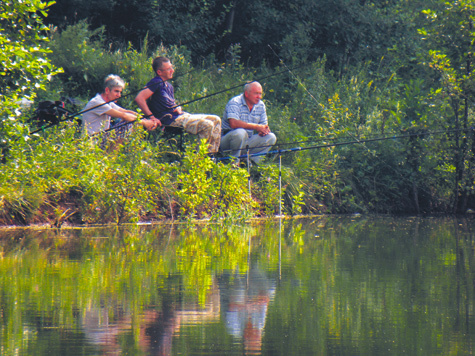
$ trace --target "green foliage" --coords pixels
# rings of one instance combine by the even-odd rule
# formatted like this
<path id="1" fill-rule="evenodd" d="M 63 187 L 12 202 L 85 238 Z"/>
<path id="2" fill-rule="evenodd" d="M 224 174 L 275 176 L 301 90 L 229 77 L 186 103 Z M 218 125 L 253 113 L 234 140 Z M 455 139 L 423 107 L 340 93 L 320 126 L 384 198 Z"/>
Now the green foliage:
<path id="1" fill-rule="evenodd" d="M 169 168 L 161 164 L 153 164 L 158 158 L 156 152 L 143 140 L 144 132 L 140 127 L 136 127 L 136 132 L 124 145 L 120 145 L 112 154 L 101 157 L 94 166 L 87 164 L 88 169 L 84 172 L 80 184 L 82 188 L 85 205 L 84 218 L 86 222 L 95 223 L 103 221 L 113 221 L 118 223 L 138 221 L 141 216 L 145 216 L 148 212 L 160 212 L 159 206 L 165 208 L 168 202 L 167 195 L 171 194 L 166 182 L 170 177 Z"/>
<path id="2" fill-rule="evenodd" d="M 36 96 L 38 91 L 44 89 L 51 77 L 59 72 L 48 60 L 47 55 L 50 51 L 47 46 L 48 42 L 47 33 L 48 29 L 43 23 L 43 19 L 47 14 L 47 9 L 54 3 L 53 1 L 46 3 L 39 0 L 7 0 L 1 2 L 0 7 L 0 112 L 0 156 L 3 160 L 7 148 L 13 140 L 25 135 L 27 129 L 21 124 L 25 121 L 22 117 L 21 100 L 32 101 Z"/>
<path id="3" fill-rule="evenodd" d="M 0 59 L 2 64 L 0 86 L 2 93 L 3 100 L 18 99 L 20 94 L 28 98 L 34 97 L 34 92 L 39 89 L 44 89 L 45 84 L 55 72 L 54 68 L 45 58 L 50 51 L 46 46 L 48 39 L 47 34 L 48 28 L 42 23 L 42 16 L 47 16 L 47 8 L 55 2 L 44 3 L 38 0 L 14 1 L 2 1 L 0 8 L 0 41 L 1 55 Z M 8 104 L 3 101 L 3 105 Z"/>
<path id="4" fill-rule="evenodd" d="M 425 39 L 427 55 L 423 63 L 433 69 L 441 83 L 440 87 L 433 92 L 434 98 L 440 103 L 450 104 L 452 112 L 448 112 L 447 125 L 456 130 L 452 144 L 455 150 L 453 158 L 453 164 L 456 170 L 455 177 L 455 194 L 453 208 L 453 212 L 464 212 L 472 192 L 471 186 L 474 180 L 473 169 L 473 153 L 469 146 L 465 132 L 472 124 L 471 111 L 474 82 L 473 68 L 475 64 L 472 52 L 475 36 L 473 31 L 474 13 L 475 7 L 472 1 L 457 1 L 452 3 L 439 1 L 435 9 L 427 9 L 423 11 L 426 18 L 426 24 L 417 31 Z"/>
<path id="5" fill-rule="evenodd" d="M 167 0 L 158 2 L 153 0 L 118 2 L 113 0 L 105 0 L 98 3 L 81 0 L 62 2 L 53 8 L 51 21 L 56 27 L 63 28 L 77 20 L 87 20 L 94 29 L 105 26 L 108 41 L 120 46 L 131 42 L 136 47 L 140 47 L 142 40 L 148 35 L 152 44 L 156 46 L 163 44 L 168 47 L 180 44 L 185 45 L 191 50 L 197 62 L 214 50 L 224 34 L 223 27 L 229 6 L 226 2 L 218 0 Z"/>
<path id="6" fill-rule="evenodd" d="M 176 207 L 181 204 L 183 212 L 192 215 L 245 219 L 251 216 L 251 200 L 248 195 L 243 173 L 228 166 L 212 164 L 209 158 L 185 156 L 183 167 L 170 166 L 158 163 L 166 152 L 161 145 L 153 146 L 144 141 L 142 131 L 138 131 L 127 142 L 109 153 L 100 150 L 88 140 L 76 140 L 75 125 L 68 123 L 36 136 L 30 141 L 19 141 L 11 148 L 12 156 L 5 166 L 2 179 L 3 187 L 1 214 L 3 222 L 26 224 L 43 220 L 51 221 L 55 225 L 60 225 L 66 220 L 88 223 L 112 222 L 121 223 L 149 216 L 153 218 L 176 217 Z M 178 73 L 176 82 L 177 96 L 183 93 L 183 100 L 208 94 L 203 89 L 203 84 L 213 85 L 220 74 L 216 71 L 210 74 L 203 71 L 199 81 L 186 80 L 192 75 L 186 49 L 158 47 L 149 57 L 146 39 L 141 52 L 131 48 L 124 52 L 118 50 L 113 52 L 106 50 L 100 32 L 90 31 L 85 23 L 79 23 L 60 32 L 56 32 L 52 38 L 53 55 L 51 59 L 58 65 L 65 67 L 65 74 L 52 85 L 59 89 L 54 94 L 78 95 L 85 99 L 93 86 L 99 91 L 102 85 L 102 78 L 110 72 L 118 73 L 134 86 L 140 88 L 152 77 L 151 68 L 152 58 L 157 55 L 167 55 L 173 61 Z M 188 195 L 178 188 L 191 189 L 197 174 L 203 183 L 208 179 L 210 183 L 205 190 L 199 190 L 196 196 Z M 126 104 L 132 105 L 133 97 L 127 97 Z M 180 79 L 179 73 L 186 73 Z M 212 178 L 202 178 L 210 174 Z M 213 105 L 220 105 L 215 100 Z"/>
<path id="7" fill-rule="evenodd" d="M 179 188 L 176 194 L 179 200 L 182 216 L 188 216 L 209 217 L 212 215 L 224 216 L 240 212 L 246 216 L 246 210 L 249 209 L 251 200 L 247 191 L 245 176 L 243 170 L 235 169 L 230 165 L 217 164 L 208 157 L 207 152 L 207 145 L 204 141 L 199 145 L 199 149 L 196 153 L 193 148 L 188 148 L 184 156 L 181 169 L 177 177 L 177 181 Z"/>
<path id="8" fill-rule="evenodd" d="M 77 21 L 87 20 L 93 30 L 104 26 L 108 41 L 116 48 L 130 43 L 137 48 L 141 46 L 141 41 L 148 35 L 153 48 L 162 44 L 167 47 L 182 45 L 191 50 L 194 65 L 211 55 L 221 61 L 230 61 L 234 46 L 239 45 L 241 49 L 241 61 L 256 66 L 264 62 L 277 64 L 279 60 L 268 48 L 268 44 L 285 60 L 295 64 L 306 63 L 326 55 L 333 70 L 340 73 L 350 69 L 352 65 L 368 61 L 375 61 L 388 54 L 386 48 L 393 48 L 387 62 L 397 61 L 400 50 L 405 60 L 411 59 L 419 43 L 414 27 L 423 6 L 429 7 L 438 0 L 388 1 L 375 1 L 331 0 L 327 1 L 299 0 L 293 3 L 264 0 L 255 1 L 243 0 L 232 3 L 220 0 L 164 0 L 159 2 L 151 0 L 119 2 L 111 0 L 96 2 L 85 0 L 61 1 L 51 9 L 50 23 L 61 29 Z"/>
<path id="9" fill-rule="evenodd" d="M 117 53 L 113 53 L 105 50 L 104 28 L 100 28 L 93 30 L 89 30 L 89 25 L 83 21 L 73 25 L 69 26 L 62 31 L 55 29 L 52 34 L 51 39 L 51 49 L 50 60 L 58 67 L 63 68 L 64 72 L 58 77 L 64 85 L 64 89 L 67 94 L 72 96 L 87 93 L 91 96 L 102 89 L 104 79 L 107 74 L 116 72 L 116 63 L 118 59 Z"/>
<path id="10" fill-rule="evenodd" d="M 279 213 L 280 202 L 281 198 L 279 194 L 279 171 L 277 166 L 273 164 L 267 165 L 259 165 L 259 179 L 253 181 L 251 190 L 260 204 L 262 209 L 261 213 L 266 216 L 273 216 Z M 252 171 L 251 176 L 252 178 Z"/>
<path id="11" fill-rule="evenodd" d="M 139 45 L 110 43 L 106 28 L 100 28 L 87 21 L 53 30 L 49 44 L 52 51 L 40 49 L 48 59 L 35 72 L 46 91 L 38 92 L 30 78 L 17 68 L 1 77 L 23 83 L 20 91 L 2 82 L 9 94 L 2 118 L 4 143 L 9 142 L 11 156 L 1 173 L 1 217 L 5 223 L 28 223 L 45 220 L 59 226 L 65 220 L 91 223 L 136 221 L 140 219 L 184 218 L 197 217 L 230 222 L 243 222 L 254 214 L 275 215 L 281 203 L 285 214 L 374 212 L 391 213 L 418 213 L 463 211 L 474 205 L 472 136 L 467 133 L 472 123 L 472 60 L 471 3 L 462 1 L 447 5 L 433 0 L 434 7 L 417 16 L 422 2 L 410 3 L 386 2 L 386 6 L 372 2 L 350 3 L 340 0 L 329 4 L 349 5 L 335 23 L 350 22 L 367 14 L 383 27 L 380 32 L 371 27 L 358 34 L 347 34 L 348 29 L 357 30 L 360 25 L 354 24 L 331 37 L 333 49 L 320 58 L 315 57 L 324 46 L 315 34 L 329 30 L 316 27 L 314 21 L 330 11 L 328 5 L 301 1 L 302 9 L 288 8 L 280 4 L 255 3 L 249 8 L 260 9 L 267 4 L 270 9 L 262 21 L 274 17 L 274 23 L 251 29 L 256 44 L 268 37 L 267 31 L 278 33 L 284 29 L 282 13 L 286 8 L 293 19 L 296 12 L 316 15 L 304 26 L 295 21 L 282 47 L 273 47 L 283 59 L 278 68 L 271 68 L 264 60 L 259 67 L 247 67 L 242 63 L 249 58 L 248 45 L 235 41 L 226 47 L 226 61 L 218 64 L 214 53 L 196 62 L 195 47 L 156 45 L 149 35 L 144 34 Z M 58 100 L 58 95 L 77 96 L 86 101 L 102 88 L 102 80 L 109 73 L 119 74 L 128 84 L 120 105 L 134 110 L 134 95 L 152 78 L 151 61 L 157 55 L 169 56 L 176 68 L 174 83 L 176 98 L 188 112 L 222 115 L 227 100 L 242 91 L 240 84 L 263 77 L 264 96 L 271 130 L 277 135 L 279 148 L 300 146 L 304 151 L 282 155 L 282 198 L 279 194 L 278 169 L 274 163 L 261 165 L 251 171 L 251 198 L 248 189 L 247 171 L 211 161 L 197 137 L 188 134 L 187 154 L 173 153 L 182 163 L 167 164 L 166 156 L 171 150 L 159 138 L 157 146 L 145 141 L 140 129 L 124 144 L 104 152 L 87 140 L 79 140 L 71 122 L 31 137 L 13 103 L 21 93 L 31 92 L 31 98 Z M 225 12 L 238 10 L 242 4 L 229 8 L 213 2 L 199 10 L 203 17 L 219 8 Z M 55 67 L 64 68 L 64 74 L 55 76 L 53 84 L 45 86 L 49 72 L 57 74 Z M 39 25 L 37 42 L 47 43 L 46 27 Z M 23 46 L 22 39 L 12 34 L 12 46 Z M 41 24 L 41 20 L 26 12 L 22 16 Z M 400 34 L 396 42 L 390 33 L 389 27 Z M 360 47 L 367 40 L 379 48 Z M 389 20 L 394 14 L 400 23 L 391 25 Z M 196 6 L 202 2 L 183 4 L 183 9 Z M 456 33 L 458 46 L 450 40 L 452 32 Z"/>
<path id="12" fill-rule="evenodd" d="M 145 131 L 138 125 L 133 135 L 123 144 L 111 143 L 110 152 L 99 149 L 95 143 L 89 139 L 78 140 L 74 138 L 74 125 L 68 122 L 45 135 L 36 137 L 27 145 L 13 147 L 11 159 L 4 165 L 0 175 L 1 188 L 0 220 L 5 224 L 27 224 L 44 221 L 60 227 L 65 221 L 94 224 L 113 222 L 118 224 L 146 219 L 158 220 L 165 217 L 174 219 L 179 212 L 182 218 L 197 216 L 237 220 L 250 218 L 253 204 L 246 187 L 245 170 L 233 169 L 231 165 L 215 164 L 207 155 L 207 145 L 203 142 L 198 153 L 189 147 L 181 165 L 161 163 L 163 151 L 159 146 L 152 146 L 144 139 Z"/>
<path id="13" fill-rule="evenodd" d="M 292 195 L 292 210 L 291 208 L 292 215 L 298 215 L 302 213 L 302 205 L 303 207 L 305 203 L 304 201 L 305 193 L 302 189 L 303 185 L 299 185 L 299 190 L 295 193 L 297 194 Z"/>
<path id="14" fill-rule="evenodd" d="M 450 109 L 429 83 L 419 80 L 410 80 L 406 83 L 394 72 L 387 76 L 387 69 L 381 67 L 377 72 L 371 71 L 374 66 L 366 65 L 355 68 L 353 73 L 336 80 L 333 73 L 326 70 L 323 61 L 310 72 L 297 70 L 292 73 L 294 96 L 272 89 L 265 99 L 271 103 L 286 100 L 285 106 L 269 105 L 270 117 L 277 121 L 276 130 L 279 141 L 302 141 L 303 147 L 314 144 L 324 146 L 321 150 L 314 149 L 294 155 L 284 161 L 291 166 L 295 178 L 288 180 L 291 193 L 285 197 L 287 206 L 292 204 L 292 197 L 298 195 L 300 185 L 306 198 L 304 212 L 368 212 L 401 213 L 429 211 L 443 211 L 449 207 L 454 198 L 447 187 L 454 179 L 453 173 L 448 172 L 445 161 L 450 154 L 452 138 L 445 135 L 426 135 L 431 131 L 437 131 L 446 124 L 445 114 L 450 114 Z M 407 136 L 407 138 L 364 144 L 357 143 L 389 134 Z M 280 78 L 273 78 L 274 88 L 286 88 L 278 82 Z M 303 113 L 292 118 L 294 113 Z"/>

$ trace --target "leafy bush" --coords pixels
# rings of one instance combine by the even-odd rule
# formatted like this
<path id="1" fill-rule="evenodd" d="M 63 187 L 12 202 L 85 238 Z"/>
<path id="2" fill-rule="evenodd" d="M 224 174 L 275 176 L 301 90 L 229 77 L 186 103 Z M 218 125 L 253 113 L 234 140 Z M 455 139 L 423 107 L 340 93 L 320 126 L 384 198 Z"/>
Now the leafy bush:
<path id="1" fill-rule="evenodd" d="M 27 134 L 27 130 L 24 124 L 25 120 L 22 116 L 22 102 L 29 104 L 33 101 L 39 90 L 44 89 L 46 85 L 59 71 L 46 57 L 49 52 L 47 35 L 48 29 L 43 23 L 41 15 L 46 16 L 47 8 L 52 3 L 43 3 L 37 0 L 28 0 L 22 1 L 8 0 L 0 2 L 0 61 L 1 65 L 0 78 L 0 162 L 5 161 L 8 150 L 12 142 Z"/>
<path id="2" fill-rule="evenodd" d="M 67 220 L 77 223 L 116 223 L 133 222 L 142 219 L 159 220 L 165 218 L 175 218 L 179 213 L 181 217 L 212 217 L 216 219 L 230 216 L 242 218 L 250 218 L 253 205 L 247 190 L 244 170 L 235 169 L 231 166 L 213 162 L 207 155 L 207 144 L 201 144 L 198 152 L 188 148 L 180 165 L 161 163 L 164 150 L 160 146 L 153 146 L 144 139 L 145 131 L 139 126 L 125 143 L 105 151 L 101 150 L 90 138 L 77 139 L 73 136 L 76 129 L 73 123 L 65 123 L 44 135 L 37 135 L 27 144 L 14 146 L 12 157 L 3 167 L 0 173 L 1 190 L 0 219 L 4 224 L 28 224 L 38 222 L 48 222 L 57 227 Z"/>
<path id="3" fill-rule="evenodd" d="M 243 49 L 240 44 L 230 45 L 226 63 L 218 63 L 212 54 L 192 66 L 191 50 L 182 46 L 150 46 L 148 36 L 143 38 L 140 49 L 107 43 L 101 29 L 91 31 L 85 21 L 53 33 L 49 61 L 65 69 L 43 93 L 30 86 L 32 72 L 40 76 L 38 89 L 46 87 L 45 71 L 58 72 L 47 60 L 43 67 L 40 59 L 48 50 L 41 50 L 31 73 L 25 76 L 14 65 L 6 77 L 14 79 L 29 90 L 20 89 L 5 81 L 1 83 L 11 95 L 2 109 L 1 126 L 4 144 L 8 143 L 10 154 L 0 173 L 0 217 L 4 223 L 46 221 L 58 226 L 64 221 L 96 223 L 195 217 L 241 221 L 253 215 L 275 215 L 281 204 L 286 214 L 375 212 L 382 213 L 414 213 L 461 210 L 473 203 L 473 137 L 467 135 L 473 116 L 462 85 L 455 85 L 457 98 L 441 87 L 441 78 L 466 84 L 469 93 L 470 79 L 452 77 L 456 70 L 463 74 L 462 67 L 453 69 L 439 50 L 418 54 L 437 70 L 437 75 L 413 62 L 404 61 L 404 56 L 389 64 L 388 59 L 351 66 L 346 62 L 344 71 L 330 71 L 326 57 L 309 61 L 306 65 L 290 69 L 285 65 L 272 69 L 265 62 L 253 69 L 242 64 Z M 129 83 L 120 105 L 135 109 L 134 96 L 152 78 L 151 61 L 157 55 L 169 56 L 177 69 L 173 81 L 176 97 L 188 112 L 222 115 L 228 99 L 242 92 L 243 82 L 261 78 L 271 130 L 277 135 L 279 149 L 302 147 L 302 152 L 282 155 L 282 197 L 279 197 L 279 168 L 273 163 L 265 163 L 251 174 L 252 188 L 249 196 L 247 171 L 212 161 L 196 137 L 190 135 L 186 153 L 173 152 L 176 163 L 170 164 L 167 155 L 171 150 L 159 140 L 157 144 L 148 143 L 142 130 L 138 130 L 125 144 L 103 151 L 86 139 L 78 139 L 74 123 L 66 123 L 33 136 L 13 101 L 26 91 L 30 97 L 54 99 L 51 95 L 78 96 L 86 101 L 102 88 L 102 79 L 111 72 L 120 75 Z M 292 38 L 299 38 L 300 34 L 291 33 L 283 51 L 293 48 Z M 295 49 L 305 58 L 305 49 L 296 43 Z M 437 19 L 432 12 L 427 12 L 435 28 Z M 309 33 L 301 33 L 304 44 Z M 294 64 L 302 63 L 295 57 L 290 59 Z M 412 73 L 421 74 L 422 78 L 412 77 Z M 19 44 L 22 39 L 11 35 Z"/>
<path id="4" fill-rule="evenodd" d="M 106 50 L 103 36 L 104 28 L 99 28 L 90 32 L 87 22 L 80 22 L 66 28 L 61 32 L 56 29 L 52 32 L 51 43 L 52 54 L 50 54 L 51 61 L 58 67 L 63 68 L 64 73 L 58 76 L 64 86 L 64 90 L 68 95 L 73 96 L 83 95 L 87 92 L 89 97 L 103 88 L 103 80 L 107 74 L 115 73 L 116 67 L 117 55 Z"/>
<path id="5" fill-rule="evenodd" d="M 250 211 L 252 206 L 250 197 L 246 187 L 245 170 L 235 169 L 231 164 L 227 165 L 213 162 L 207 155 L 207 144 L 202 141 L 197 152 L 189 146 L 182 160 L 182 165 L 179 170 L 177 178 L 178 188 L 176 194 L 181 207 L 181 216 L 210 217 L 214 215 L 227 217 L 228 213 L 235 214 L 238 210 L 246 216 L 246 211 Z"/>

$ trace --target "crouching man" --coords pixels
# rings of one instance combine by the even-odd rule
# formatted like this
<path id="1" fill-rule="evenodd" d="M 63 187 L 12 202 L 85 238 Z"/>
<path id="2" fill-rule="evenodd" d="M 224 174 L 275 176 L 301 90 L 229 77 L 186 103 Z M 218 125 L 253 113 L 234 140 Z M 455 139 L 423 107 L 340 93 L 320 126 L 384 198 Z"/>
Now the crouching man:
<path id="1" fill-rule="evenodd" d="M 265 155 L 276 142 L 276 136 L 269 129 L 265 105 L 262 100 L 262 87 L 260 83 L 255 82 L 245 84 L 243 93 L 233 98 L 227 103 L 222 121 L 223 133 L 220 149 L 224 152 L 236 157 L 247 154 L 246 146 L 248 146 L 251 159 L 254 163 L 258 163 L 263 159 Z M 254 154 L 259 154 L 261 155 L 251 156 Z"/>

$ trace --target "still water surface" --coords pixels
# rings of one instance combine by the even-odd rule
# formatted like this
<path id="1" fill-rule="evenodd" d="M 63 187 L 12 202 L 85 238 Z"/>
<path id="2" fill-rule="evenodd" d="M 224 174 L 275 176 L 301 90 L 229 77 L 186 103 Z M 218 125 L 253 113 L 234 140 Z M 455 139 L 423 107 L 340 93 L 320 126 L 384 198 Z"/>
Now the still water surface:
<path id="1" fill-rule="evenodd" d="M 6 355 L 344 355 L 473 355 L 475 343 L 474 307 L 475 269 L 475 218 L 405 218 L 361 217 L 317 217 L 302 219 L 273 220 L 244 226 L 165 225 L 53 230 L 0 230 L 0 354 Z"/>

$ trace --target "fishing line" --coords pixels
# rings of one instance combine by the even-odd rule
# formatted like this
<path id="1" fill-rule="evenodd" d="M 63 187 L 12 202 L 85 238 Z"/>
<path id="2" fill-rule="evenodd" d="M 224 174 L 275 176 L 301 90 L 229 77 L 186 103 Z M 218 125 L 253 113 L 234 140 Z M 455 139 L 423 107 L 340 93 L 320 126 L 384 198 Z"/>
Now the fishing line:
<path id="1" fill-rule="evenodd" d="M 320 104 L 314 96 L 310 92 L 302 82 L 288 67 L 285 63 L 278 55 L 270 45 L 269 43 L 268 46 L 280 62 L 286 67 L 288 71 L 294 78 L 298 83 L 310 96 L 315 102 L 317 105 L 318 107 Z M 354 139 L 358 141 L 358 139 L 350 133 Z M 367 150 L 370 152 L 371 152 L 369 149 Z M 329 127 L 326 128 L 329 129 Z"/>
<path id="2" fill-rule="evenodd" d="M 371 139 L 384 137 L 388 139 L 391 139 L 395 137 L 399 138 L 404 137 L 411 137 L 425 135 L 433 135 L 452 132 L 456 131 L 465 130 L 463 129 L 445 129 L 447 130 L 430 131 L 414 133 L 403 134 L 399 133 L 390 133 L 383 136 L 375 135 L 365 135 L 364 134 L 365 138 L 360 138 L 356 140 L 359 141 Z M 306 140 L 302 141 L 295 141 L 283 143 L 279 143 L 278 147 L 287 146 L 293 146 L 299 144 L 311 143 L 322 142 L 331 142 L 352 139 L 355 137 L 351 135 L 350 136 L 336 137 L 310 137 Z M 468 132 L 471 129 L 467 129 Z M 262 146 L 265 147 L 270 147 L 268 146 Z"/>
<path id="3" fill-rule="evenodd" d="M 267 156 L 277 154 L 279 159 L 279 216 L 282 216 L 282 154 L 308 150 L 327 148 L 355 144 L 362 144 L 379 141 L 392 140 L 417 136 L 424 136 L 442 134 L 454 132 L 466 131 L 473 130 L 473 128 L 468 129 L 454 129 L 434 131 L 430 132 L 414 133 L 402 135 L 397 135 L 378 137 L 352 141 L 341 142 L 337 142 L 326 144 L 307 147 L 295 147 L 288 149 L 279 149 L 262 153 L 249 153 L 249 146 L 246 146 L 246 154 L 235 157 L 231 156 L 215 158 L 216 163 L 224 160 L 247 159 L 248 178 L 248 183 L 249 195 L 251 192 L 250 157 Z M 271 145 L 255 147 L 253 148 L 264 148 L 271 147 Z M 365 145 L 363 146 L 369 150 L 369 148 Z"/>
<path id="4" fill-rule="evenodd" d="M 307 150 L 329 147 L 333 147 L 358 143 L 364 145 L 364 143 L 378 141 L 400 138 L 404 138 L 416 136 L 422 136 L 459 131 L 465 131 L 462 129 L 457 130 L 445 130 L 433 132 L 417 133 L 402 135 L 394 135 L 365 139 L 359 139 L 350 133 L 350 135 L 353 141 L 339 142 L 332 143 L 307 147 L 296 147 L 289 149 L 252 154 L 249 156 L 258 156 L 279 153 L 284 153 Z M 292 76 L 303 88 L 310 97 L 319 105 L 318 101 L 302 82 L 276 53 L 270 45 L 268 46 L 286 69 L 255 79 L 255 81 L 260 81 L 284 73 L 289 72 Z M 183 106 L 221 94 L 243 86 L 250 81 L 246 81 L 234 86 L 229 87 L 224 89 L 183 103 L 172 107 L 172 109 L 179 106 Z M 279 144 L 279 147 L 312 142 L 333 141 L 347 139 L 348 137 L 340 138 L 324 138 L 312 139 L 304 141 L 297 141 Z M 66 121 L 77 116 L 117 100 L 115 99 L 101 104 L 88 109 L 71 114 L 59 121 L 60 122 Z M 102 131 L 96 134 L 101 134 L 135 122 L 149 116 L 143 116 L 131 122 L 124 122 L 111 128 Z M 125 94 L 120 98 L 124 98 L 148 88 L 148 85 L 142 88 Z M 45 125 L 30 133 L 33 134 L 57 124 Z M 236 157 L 222 157 L 217 160 L 234 159 Z M 175 127 L 170 125 L 162 125 L 162 130 L 168 127 Z M 192 71 L 176 76 L 174 79 L 192 72 Z M 248 155 L 242 155 L 237 158 L 244 158 L 249 157 Z M 307 65 L 292 67 L 295 69 L 306 66 Z M 257 148 L 264 148 L 269 146 L 254 147 Z M 365 146 L 366 149 L 370 150 Z M 228 151 L 221 152 L 230 152 Z"/>
<path id="5" fill-rule="evenodd" d="M 289 70 L 281 70 L 283 71 L 276 72 L 256 79 L 252 81 L 247 81 L 231 87 L 226 88 L 214 93 L 210 94 L 194 99 L 188 101 L 171 107 L 170 109 L 174 109 L 180 106 L 186 106 L 192 103 L 212 97 L 232 90 L 237 88 L 241 88 L 244 85 L 256 81 L 261 81 L 268 78 L 287 72 Z M 138 120 L 133 120 L 135 121 L 121 123 L 113 128 L 115 129 L 128 124 L 133 123 Z M 307 65 L 305 65 L 294 67 L 294 69 L 302 67 Z M 144 116 L 141 118 L 146 118 L 152 115 Z M 165 128 L 170 125 L 161 125 Z"/>
<path id="6" fill-rule="evenodd" d="M 118 99 L 114 99 L 95 106 L 90 108 L 86 110 L 82 110 L 75 113 L 69 114 L 65 118 L 61 119 L 56 123 L 54 123 L 44 126 L 42 126 L 31 132 L 30 131 L 30 135 L 34 134 L 56 125 L 62 122 L 67 121 L 75 117 L 98 108 L 102 106 L 118 100 L 140 92 L 143 90 L 148 88 L 147 84 L 143 88 L 132 91 L 123 95 Z M 194 72 L 196 70 L 192 70 L 182 74 L 178 74 L 178 75 L 171 79 L 172 81 L 178 78 Z M 30 121 L 34 120 L 34 118 L 30 118 Z M 118 126 L 113 128 L 116 129 Z M 144 116 L 145 118 L 149 116 Z M 131 122 L 127 122 L 127 124 Z"/>
<path id="7" fill-rule="evenodd" d="M 319 104 L 316 98 L 314 97 L 300 80 L 298 77 L 296 77 L 290 69 L 285 63 L 277 54 L 272 47 L 271 47 L 269 43 L 268 46 L 271 50 L 273 53 L 284 66 L 287 70 L 294 78 L 303 88 L 318 105 L 320 105 Z"/>
<path id="8" fill-rule="evenodd" d="M 316 103 L 318 105 L 320 105 L 316 99 L 309 91 L 305 86 L 294 74 L 287 66 L 284 62 L 277 54 L 269 44 L 268 45 L 269 47 L 273 53 L 278 59 L 288 70 L 288 71 L 297 81 L 304 89 Z M 360 144 L 364 147 L 365 147 L 369 154 L 375 157 L 375 152 L 373 152 L 364 144 L 367 142 L 371 142 L 374 140 L 360 140 L 350 132 L 349 133 L 353 138 L 355 141 L 351 142 L 351 144 L 359 143 Z M 331 144 L 329 145 L 322 145 L 320 148 L 327 147 L 337 146 L 341 144 Z M 387 162 L 383 161 L 383 163 L 389 167 L 389 163 L 388 165 Z M 376 139 L 373 141 L 378 141 L 381 139 Z M 328 130 L 330 128 L 326 125 Z M 319 148 L 318 146 L 315 146 L 315 148 Z"/>
<path id="9" fill-rule="evenodd" d="M 29 133 L 31 135 L 39 132 L 63 122 L 67 121 L 75 117 L 83 114 L 113 102 L 118 101 L 118 100 L 139 92 L 149 87 L 145 85 L 142 89 L 133 91 L 122 96 L 118 99 L 113 99 L 109 101 L 105 101 L 104 103 L 97 105 L 88 109 L 82 110 L 78 112 L 71 114 L 67 115 L 65 118 L 61 119 L 56 123 L 52 123 L 48 125 L 44 126 L 42 126 L 33 131 Z M 29 119 L 32 120 L 33 118 Z"/>
<path id="10" fill-rule="evenodd" d="M 277 72 L 249 81 L 243 82 L 239 84 L 219 91 L 199 98 L 188 101 L 180 105 L 183 106 L 188 105 L 194 102 L 205 99 L 234 89 L 239 88 L 243 86 L 252 82 L 258 82 L 271 77 L 287 72 L 287 70 L 284 70 Z M 293 69 L 299 68 L 305 66 L 303 65 L 301 66 L 296 67 Z"/>
<path id="11" fill-rule="evenodd" d="M 256 153 L 250 154 L 249 157 L 261 156 L 301 151 L 341 146 L 361 143 L 361 144 L 380 141 L 391 140 L 406 138 L 417 136 L 426 136 L 435 135 L 458 132 L 466 132 L 474 130 L 474 128 L 469 128 L 465 129 L 453 129 L 433 131 L 400 135 L 396 134 L 390 136 L 386 136 L 363 139 L 351 141 L 337 142 L 319 145 L 315 145 L 307 147 L 295 147 L 288 149 L 280 149 L 271 151 L 264 153 Z M 222 160 L 237 159 L 245 158 L 249 155 L 244 154 L 237 157 L 231 156 L 221 157 L 217 158 L 218 161 Z M 263 146 L 253 147 L 254 148 L 263 148 L 272 147 L 272 145 Z M 294 144 L 298 142 L 291 142 L 286 145 Z M 232 151 L 227 149 L 226 151 L 222 151 L 223 153 Z M 278 146 L 284 145 L 283 143 Z M 311 140 L 306 142 L 312 142 Z"/>

